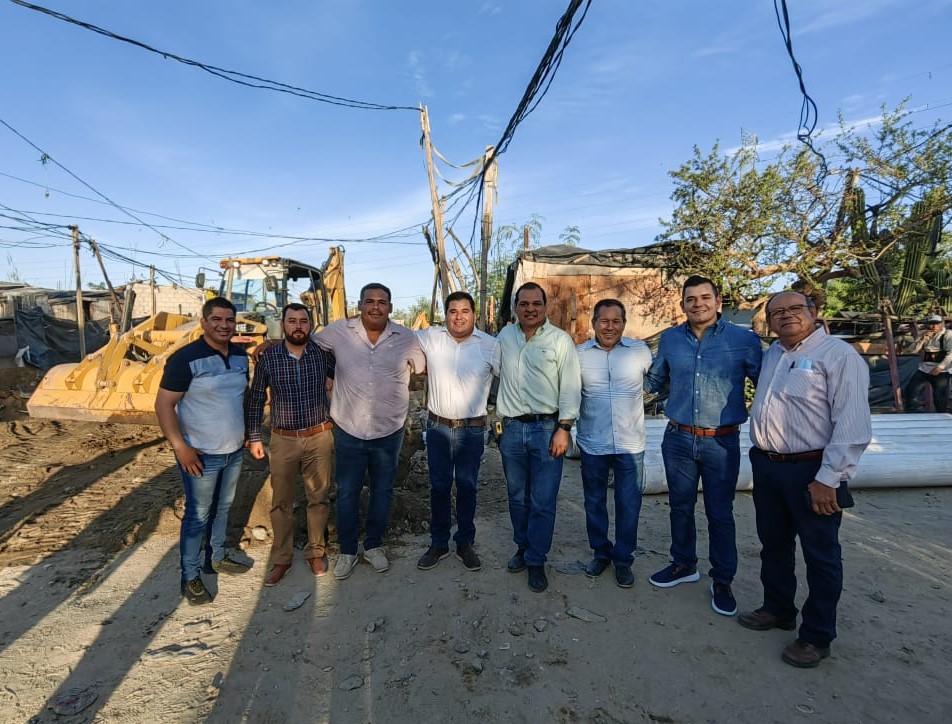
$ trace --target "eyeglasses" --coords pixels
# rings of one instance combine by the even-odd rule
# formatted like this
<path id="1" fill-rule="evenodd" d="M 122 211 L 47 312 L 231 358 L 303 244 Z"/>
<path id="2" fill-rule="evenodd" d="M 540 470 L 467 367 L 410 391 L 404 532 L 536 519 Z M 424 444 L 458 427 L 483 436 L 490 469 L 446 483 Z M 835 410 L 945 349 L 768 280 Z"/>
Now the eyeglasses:
<path id="1" fill-rule="evenodd" d="M 773 319 L 779 318 L 789 314 L 792 316 L 800 316 L 810 305 L 800 304 L 786 307 L 778 308 L 771 310 L 767 314 L 768 318 Z"/>

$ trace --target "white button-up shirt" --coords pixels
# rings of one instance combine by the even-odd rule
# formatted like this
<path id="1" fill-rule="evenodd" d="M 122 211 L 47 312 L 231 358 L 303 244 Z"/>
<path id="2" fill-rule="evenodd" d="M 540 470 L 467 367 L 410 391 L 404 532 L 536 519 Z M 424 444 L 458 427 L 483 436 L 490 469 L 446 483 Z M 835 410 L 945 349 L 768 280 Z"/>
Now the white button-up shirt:
<path id="1" fill-rule="evenodd" d="M 643 390 L 644 377 L 652 362 L 651 353 L 645 342 L 623 336 L 611 350 L 605 350 L 593 339 L 577 347 L 581 371 L 581 406 L 577 429 L 577 442 L 584 452 L 594 455 L 637 453 L 645 451 L 646 437 L 644 421 Z"/>
<path id="2" fill-rule="evenodd" d="M 445 327 L 432 327 L 417 332 L 417 338 L 426 356 L 428 395 L 428 409 L 436 415 L 450 419 L 464 419 L 484 416 L 487 412 L 487 400 L 493 376 L 499 374 L 500 348 L 496 338 L 477 329 L 468 337 L 460 341 L 453 337 Z"/>

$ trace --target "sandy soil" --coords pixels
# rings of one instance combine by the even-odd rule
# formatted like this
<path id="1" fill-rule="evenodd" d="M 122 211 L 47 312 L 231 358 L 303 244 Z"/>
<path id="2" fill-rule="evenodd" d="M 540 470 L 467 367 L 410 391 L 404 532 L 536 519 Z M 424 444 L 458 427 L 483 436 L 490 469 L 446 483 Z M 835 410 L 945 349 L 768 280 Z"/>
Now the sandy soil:
<path id="1" fill-rule="evenodd" d="M 581 574 L 579 562 L 588 559 L 577 461 L 567 462 L 546 593 L 529 593 L 524 576 L 504 571 L 512 546 L 498 452 L 487 450 L 481 483 L 477 546 L 484 562 L 481 572 L 469 573 L 454 556 L 427 573 L 414 567 L 427 542 L 425 460 L 417 455 L 395 505 L 391 571 L 378 575 L 363 563 L 347 581 L 313 577 L 300 557 L 278 588 L 261 587 L 268 557 L 267 522 L 258 496 L 267 468 L 249 460 L 232 532 L 257 562 L 245 576 L 208 577 L 217 599 L 209 607 L 190 607 L 179 599 L 176 538 L 179 486 L 170 451 L 153 428 L 29 420 L 7 406 L 0 432 L 0 722 L 463 722 L 937 722 L 949 719 L 952 671 L 952 488 L 860 491 L 842 530 L 846 578 L 833 657 L 813 672 L 792 669 L 779 660 L 790 633 L 752 633 L 710 610 L 706 581 L 657 592 L 645 578 L 667 561 L 668 528 L 665 496 L 648 497 L 643 507 L 635 589 L 617 589 L 609 573 L 594 582 Z M 743 609 L 759 605 L 758 554 L 750 495 L 739 494 L 736 506 L 741 567 L 734 589 Z M 298 609 L 283 608 L 299 594 L 309 596 Z"/>

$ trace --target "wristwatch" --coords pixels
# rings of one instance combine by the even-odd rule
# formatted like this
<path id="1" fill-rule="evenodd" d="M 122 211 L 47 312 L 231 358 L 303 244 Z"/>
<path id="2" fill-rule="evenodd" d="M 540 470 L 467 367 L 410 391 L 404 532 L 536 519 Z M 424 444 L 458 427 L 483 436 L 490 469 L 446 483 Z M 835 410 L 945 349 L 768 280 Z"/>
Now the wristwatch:
<path id="1" fill-rule="evenodd" d="M 565 431 L 570 432 L 572 428 L 572 423 L 570 423 L 559 422 L 558 427 Z"/>

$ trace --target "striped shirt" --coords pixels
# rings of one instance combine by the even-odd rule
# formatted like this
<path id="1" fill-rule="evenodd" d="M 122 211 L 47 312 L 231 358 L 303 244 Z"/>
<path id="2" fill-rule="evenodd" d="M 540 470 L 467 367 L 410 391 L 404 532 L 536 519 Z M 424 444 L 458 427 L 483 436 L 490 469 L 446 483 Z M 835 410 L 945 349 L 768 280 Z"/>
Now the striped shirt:
<path id="1" fill-rule="evenodd" d="M 299 359 L 290 353 L 284 343 L 273 345 L 266 350 L 256 366 L 245 413 L 245 428 L 248 441 L 257 442 L 261 440 L 260 429 L 268 389 L 271 389 L 271 428 L 294 430 L 303 430 L 325 422 L 329 417 L 329 402 L 326 387 L 326 378 L 334 376 L 334 357 L 320 348 L 313 341 L 308 341 Z"/>
<path id="2" fill-rule="evenodd" d="M 609 351 L 599 346 L 596 340 L 590 340 L 578 346 L 582 391 L 580 414 L 577 427 L 577 443 L 583 451 L 592 455 L 630 454 L 644 452 L 646 443 L 646 436 L 644 420 L 643 389 L 644 377 L 652 363 L 651 352 L 644 342 L 623 336 Z"/>
<path id="3" fill-rule="evenodd" d="M 855 472 L 860 456 L 871 440 L 871 421 L 868 401 L 869 367 L 856 351 L 844 342 L 828 335 L 823 328 L 819 328 L 789 351 L 778 340 L 766 351 L 751 412 L 750 439 L 755 448 L 778 453 L 797 453 L 823 449 L 822 464 L 814 479 L 835 489 L 842 480 L 849 480 Z"/>

